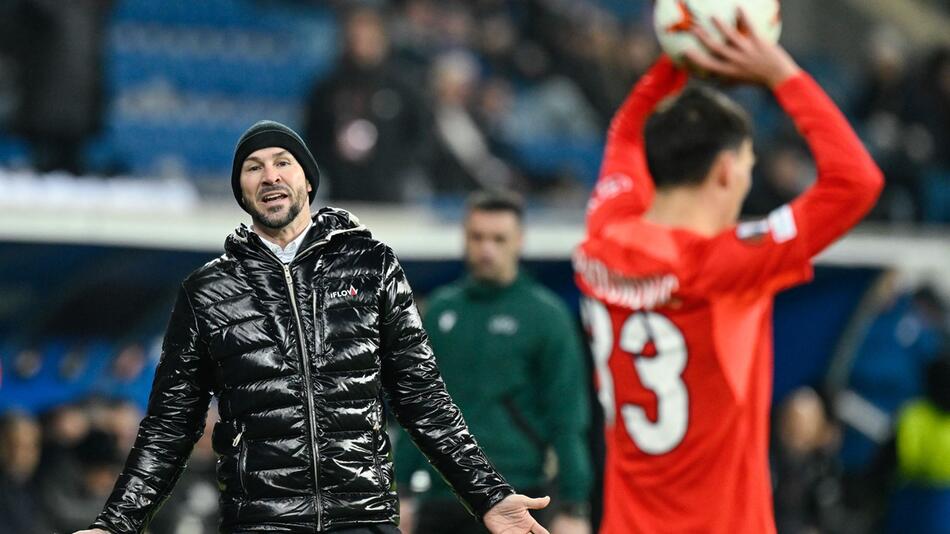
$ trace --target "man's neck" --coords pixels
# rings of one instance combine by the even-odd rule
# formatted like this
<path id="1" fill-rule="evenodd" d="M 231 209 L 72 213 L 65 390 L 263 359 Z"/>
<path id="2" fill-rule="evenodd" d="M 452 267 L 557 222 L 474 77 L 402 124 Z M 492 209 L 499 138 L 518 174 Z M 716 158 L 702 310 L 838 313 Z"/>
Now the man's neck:
<path id="1" fill-rule="evenodd" d="M 472 277 L 478 282 L 489 285 L 499 287 L 507 287 L 514 283 L 518 276 L 518 269 L 516 269 L 503 273 L 496 277 L 492 278 L 484 278 Z"/>
<path id="2" fill-rule="evenodd" d="M 711 237 L 719 233 L 722 229 L 721 217 L 717 210 L 716 203 L 706 199 L 701 188 L 678 188 L 669 191 L 658 192 L 650 208 L 644 215 L 644 219 L 652 223 L 669 227 L 685 229 L 703 236 Z"/>
<path id="3" fill-rule="evenodd" d="M 277 229 L 266 227 L 255 222 L 252 225 L 252 229 L 262 238 L 281 247 L 282 249 L 308 229 L 311 222 L 309 217 L 302 217 L 298 217 L 283 227 Z"/>

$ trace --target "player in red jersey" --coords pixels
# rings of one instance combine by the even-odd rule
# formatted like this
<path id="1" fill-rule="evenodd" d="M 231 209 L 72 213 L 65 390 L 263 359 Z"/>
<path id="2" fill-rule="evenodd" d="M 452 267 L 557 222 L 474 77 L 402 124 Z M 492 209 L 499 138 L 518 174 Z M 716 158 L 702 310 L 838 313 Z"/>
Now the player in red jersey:
<path id="1" fill-rule="evenodd" d="M 588 235 L 574 256 L 577 282 L 586 296 L 582 311 L 591 334 L 601 400 L 608 416 L 603 534 L 692 532 L 715 533 L 767 533 L 775 531 L 767 456 L 772 370 L 772 307 L 775 293 L 811 279 L 811 259 L 852 227 L 870 210 L 884 183 L 880 172 L 832 101 L 780 46 L 767 43 L 752 33 L 721 27 L 728 40 L 720 45 L 696 31 L 711 53 L 691 53 L 689 59 L 702 70 L 727 78 L 767 85 L 808 142 L 818 168 L 818 180 L 807 192 L 760 221 L 737 224 L 740 207 L 750 187 L 753 156 L 748 115 L 723 95 L 708 88 L 689 87 L 670 100 L 683 87 L 688 75 L 664 57 L 638 82 L 612 121 L 600 178 L 588 206 Z"/>

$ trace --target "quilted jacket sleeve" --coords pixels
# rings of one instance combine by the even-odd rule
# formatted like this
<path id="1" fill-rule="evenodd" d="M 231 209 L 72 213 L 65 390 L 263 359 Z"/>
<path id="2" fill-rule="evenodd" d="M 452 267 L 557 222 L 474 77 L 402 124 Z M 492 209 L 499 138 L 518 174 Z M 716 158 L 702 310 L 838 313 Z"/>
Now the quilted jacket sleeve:
<path id="1" fill-rule="evenodd" d="M 162 355 L 154 378 L 146 415 L 140 425 L 137 438 L 124 467 L 104 508 L 91 527 L 100 528 L 116 534 L 128 534 L 141 532 L 173 488 L 186 463 L 194 444 L 202 434 L 210 400 L 210 375 L 207 355 L 203 352 L 194 311 L 188 295 L 183 284 L 177 299 L 163 344 Z"/>
<path id="2" fill-rule="evenodd" d="M 384 385 L 397 420 L 406 430 L 417 446 L 445 479 L 466 506 L 480 518 L 492 507 L 514 491 L 494 468 L 476 442 L 465 423 L 458 407 L 447 393 L 405 275 L 393 252 L 387 247 L 382 299 L 381 335 Z"/>

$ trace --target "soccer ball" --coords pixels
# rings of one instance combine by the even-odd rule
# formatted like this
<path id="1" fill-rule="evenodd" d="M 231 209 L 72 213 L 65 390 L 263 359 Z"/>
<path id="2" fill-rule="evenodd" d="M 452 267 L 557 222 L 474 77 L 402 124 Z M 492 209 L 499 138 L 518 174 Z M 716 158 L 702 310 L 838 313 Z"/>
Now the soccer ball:
<path id="1" fill-rule="evenodd" d="M 777 42 L 781 29 L 779 0 L 656 0 L 654 7 L 654 27 L 661 47 L 675 62 L 682 62 L 686 50 L 702 48 L 702 44 L 691 32 L 692 26 L 699 25 L 715 38 L 721 37 L 712 22 L 714 16 L 724 24 L 735 26 L 737 19 L 737 9 L 741 7 L 756 34 L 763 38 L 772 42 Z"/>

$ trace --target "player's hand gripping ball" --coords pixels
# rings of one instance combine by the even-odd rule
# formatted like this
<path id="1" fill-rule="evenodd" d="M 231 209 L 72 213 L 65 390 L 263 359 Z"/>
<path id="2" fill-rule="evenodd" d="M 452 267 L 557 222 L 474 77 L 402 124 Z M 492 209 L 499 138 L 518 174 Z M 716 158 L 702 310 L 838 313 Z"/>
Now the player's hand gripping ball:
<path id="1" fill-rule="evenodd" d="M 713 23 L 712 18 L 716 18 L 725 25 L 736 27 L 738 8 L 742 9 L 751 28 L 759 37 L 773 43 L 777 42 L 781 31 L 781 21 L 779 0 L 656 0 L 654 7 L 654 26 L 661 48 L 676 62 L 682 64 L 686 50 L 704 48 L 692 32 L 693 26 L 700 26 L 712 37 L 721 41 L 722 36 Z"/>

